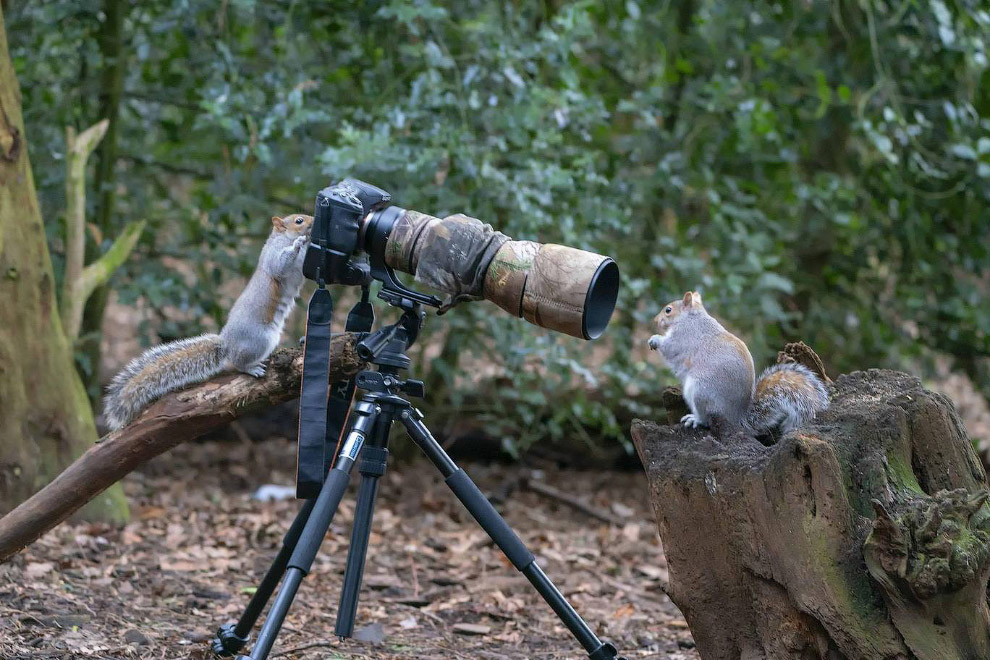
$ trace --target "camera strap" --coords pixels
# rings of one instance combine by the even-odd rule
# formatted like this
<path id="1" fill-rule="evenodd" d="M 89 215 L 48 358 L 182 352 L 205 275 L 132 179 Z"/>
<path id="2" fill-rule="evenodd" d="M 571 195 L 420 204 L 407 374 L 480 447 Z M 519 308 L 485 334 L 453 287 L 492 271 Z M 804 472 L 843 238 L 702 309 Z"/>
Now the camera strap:
<path id="1" fill-rule="evenodd" d="M 329 371 L 333 301 L 330 292 L 321 284 L 309 300 L 300 398 L 297 458 L 296 498 L 307 499 L 317 496 L 324 478 L 324 455 L 327 442 Z"/>
<path id="2" fill-rule="evenodd" d="M 323 464 L 323 473 L 326 474 L 331 468 L 340 448 L 355 390 L 355 378 L 351 378 L 331 383 L 327 414 L 327 431 Z M 374 323 L 374 309 L 369 300 L 369 286 L 363 286 L 361 300 L 354 305 L 347 317 L 345 331 L 351 333 L 369 333 Z M 331 438 L 336 438 L 335 445 L 330 442 Z"/>

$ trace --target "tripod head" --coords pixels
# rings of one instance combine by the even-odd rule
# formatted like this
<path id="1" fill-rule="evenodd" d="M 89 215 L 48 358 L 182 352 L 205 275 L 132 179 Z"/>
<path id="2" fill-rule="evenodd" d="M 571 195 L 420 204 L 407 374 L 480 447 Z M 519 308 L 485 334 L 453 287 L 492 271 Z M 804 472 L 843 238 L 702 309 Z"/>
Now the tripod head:
<path id="1" fill-rule="evenodd" d="M 412 362 L 405 352 L 417 339 L 426 315 L 420 304 L 403 297 L 399 302 L 389 302 L 404 310 L 399 320 L 370 333 L 357 344 L 357 353 L 360 358 L 379 367 L 379 371 L 394 374 L 401 369 L 407 369 Z M 359 381 L 357 386 L 362 387 Z"/>

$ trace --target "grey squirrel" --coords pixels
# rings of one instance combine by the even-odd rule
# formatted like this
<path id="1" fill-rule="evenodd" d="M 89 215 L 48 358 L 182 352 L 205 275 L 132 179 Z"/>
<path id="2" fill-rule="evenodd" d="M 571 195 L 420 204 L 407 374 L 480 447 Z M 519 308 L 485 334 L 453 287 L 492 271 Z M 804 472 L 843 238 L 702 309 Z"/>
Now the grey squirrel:
<path id="1" fill-rule="evenodd" d="M 688 427 L 708 426 L 714 415 L 733 426 L 757 435 L 764 434 L 779 428 L 783 434 L 802 425 L 828 406 L 829 398 L 825 384 L 810 369 L 798 364 L 778 364 L 767 368 L 756 381 L 753 359 L 745 343 L 728 331 L 707 312 L 698 293 L 688 291 L 682 299 L 668 303 L 655 318 L 658 333 L 650 338 L 649 347 L 660 352 L 682 383 L 683 396 L 691 411 L 680 420 Z"/>
<path id="2" fill-rule="evenodd" d="M 145 407 L 165 394 L 207 379 L 230 367 L 256 377 L 264 376 L 264 361 L 278 345 L 285 321 L 303 284 L 302 264 L 313 225 L 313 216 L 294 214 L 284 218 L 272 217 L 273 229 L 262 250 L 257 267 L 242 293 L 235 302 L 219 334 L 205 334 L 152 347 L 126 365 L 113 379 L 108 387 L 104 402 L 104 410 L 108 426 L 114 430 L 124 427 Z"/>

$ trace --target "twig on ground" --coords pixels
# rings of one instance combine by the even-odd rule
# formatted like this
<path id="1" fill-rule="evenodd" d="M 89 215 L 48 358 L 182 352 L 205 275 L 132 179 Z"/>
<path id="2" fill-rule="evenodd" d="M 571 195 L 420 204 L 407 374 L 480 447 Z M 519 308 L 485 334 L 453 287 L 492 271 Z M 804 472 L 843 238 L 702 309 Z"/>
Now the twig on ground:
<path id="1" fill-rule="evenodd" d="M 319 640 L 291 648 L 271 654 L 271 657 L 279 657 L 294 654 L 306 650 L 325 647 L 334 648 L 335 654 L 369 658 L 374 657 L 358 651 L 353 651 L 346 649 L 340 647 L 341 643 L 338 638 L 333 640 Z"/>
<path id="2" fill-rule="evenodd" d="M 530 490 L 546 497 L 553 499 L 589 516 L 610 524 L 618 526 L 622 526 L 626 523 L 610 513 L 583 501 L 572 495 L 568 494 L 541 481 L 529 478 L 522 481 L 523 486 Z"/>

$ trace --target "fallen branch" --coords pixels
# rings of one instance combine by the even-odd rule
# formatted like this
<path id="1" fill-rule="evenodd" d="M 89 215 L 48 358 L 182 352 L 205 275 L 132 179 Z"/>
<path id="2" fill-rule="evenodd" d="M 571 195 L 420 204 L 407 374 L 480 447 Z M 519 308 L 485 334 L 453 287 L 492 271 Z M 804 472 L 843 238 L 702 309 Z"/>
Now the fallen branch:
<path id="1" fill-rule="evenodd" d="M 270 357 L 265 377 L 258 379 L 242 374 L 226 374 L 209 381 L 163 397 L 127 426 L 106 436 L 69 466 L 50 483 L 0 519 L 0 562 L 4 561 L 65 519 L 82 506 L 144 462 L 186 441 L 191 440 L 247 414 L 298 397 L 302 368 L 302 353 L 297 349 L 279 349 Z M 356 373 L 363 364 L 356 355 L 354 335 L 344 334 L 334 337 L 331 348 L 330 380 L 338 380 Z"/>

